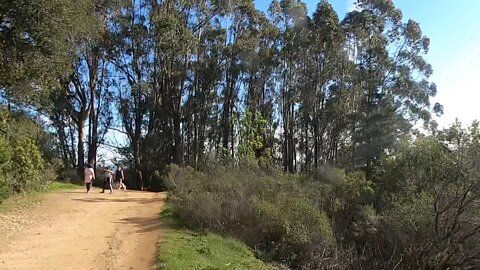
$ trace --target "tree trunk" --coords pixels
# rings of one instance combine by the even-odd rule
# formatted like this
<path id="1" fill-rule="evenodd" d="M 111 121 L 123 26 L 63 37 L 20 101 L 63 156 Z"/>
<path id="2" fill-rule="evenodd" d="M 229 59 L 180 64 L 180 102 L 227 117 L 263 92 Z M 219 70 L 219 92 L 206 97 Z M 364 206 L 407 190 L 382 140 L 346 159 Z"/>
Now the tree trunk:
<path id="1" fill-rule="evenodd" d="M 309 127 L 309 124 L 305 121 L 304 131 L 305 133 L 304 143 L 305 143 L 304 149 L 305 153 L 305 168 L 302 170 L 305 172 L 310 171 L 310 157 L 309 150 L 310 152 L 309 145 L 309 135 L 308 131 Z"/>
<path id="2" fill-rule="evenodd" d="M 77 166 L 78 176 L 83 177 L 85 165 L 84 146 L 84 123 L 85 119 L 78 119 L 77 127 L 78 131 L 78 135 L 77 154 Z"/>
<path id="3" fill-rule="evenodd" d="M 144 190 L 143 175 L 141 169 L 141 165 L 140 140 L 139 136 L 138 138 L 136 137 L 134 141 L 133 143 L 132 141 L 133 147 L 134 166 L 134 170 L 137 182 L 137 186 L 140 190 Z"/>
<path id="4" fill-rule="evenodd" d="M 94 167 L 92 168 L 96 168 L 96 161 L 98 142 L 98 120 L 93 97 L 91 97 L 91 105 L 89 121 L 89 138 L 90 136 L 88 151 L 88 162 Z M 94 96 L 94 93 L 91 93 L 92 96 Z"/>
<path id="5" fill-rule="evenodd" d="M 179 112 L 175 112 L 173 121 L 174 125 L 174 140 L 175 148 L 174 159 L 174 163 L 180 166 L 184 165 L 183 164 L 183 148 L 182 144 L 181 123 L 180 114 Z"/>
<path id="6" fill-rule="evenodd" d="M 290 108 L 288 108 L 292 110 L 291 111 L 289 115 L 289 126 L 288 149 L 288 170 L 291 174 L 295 172 L 295 151 L 294 132 L 294 128 L 295 130 L 294 123 L 294 104 L 292 103 Z"/>
<path id="7" fill-rule="evenodd" d="M 317 169 L 319 164 L 319 132 L 318 123 L 318 119 L 314 119 L 315 123 L 314 121 L 314 165 L 315 169 Z"/>

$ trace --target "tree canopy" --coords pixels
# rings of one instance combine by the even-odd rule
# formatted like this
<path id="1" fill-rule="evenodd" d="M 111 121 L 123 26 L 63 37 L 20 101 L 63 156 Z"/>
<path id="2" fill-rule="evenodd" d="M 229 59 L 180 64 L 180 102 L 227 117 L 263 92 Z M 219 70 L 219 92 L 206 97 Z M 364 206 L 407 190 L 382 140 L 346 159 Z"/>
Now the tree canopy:
<path id="1" fill-rule="evenodd" d="M 268 11 L 258 11 L 253 0 L 124 0 L 120 1 L 66 0 L 5 0 L 0 3 L 0 85 L 2 106 L 0 120 L 0 196 L 36 188 L 41 170 L 48 163 L 61 168 L 55 173 L 81 176 L 87 162 L 100 170 L 99 148 L 106 147 L 122 157 L 108 165 L 124 165 L 129 185 L 138 189 L 161 190 L 169 187 L 175 209 L 190 227 L 228 234 L 242 240 L 259 252 L 260 257 L 300 269 L 421 269 L 474 269 L 480 262 L 478 244 L 480 228 L 476 216 L 478 212 L 478 122 L 467 128 L 458 123 L 446 130 L 438 130 L 433 115 L 442 115 L 443 105 L 430 102 L 438 90 L 431 78 L 433 67 L 425 60 L 431 41 L 422 31 L 419 23 L 405 17 L 392 0 L 358 0 L 354 9 L 341 18 L 327 0 L 320 0 L 315 10 L 308 10 L 305 2 L 298 0 L 272 0 Z M 15 139 L 14 132 L 27 134 Z"/>

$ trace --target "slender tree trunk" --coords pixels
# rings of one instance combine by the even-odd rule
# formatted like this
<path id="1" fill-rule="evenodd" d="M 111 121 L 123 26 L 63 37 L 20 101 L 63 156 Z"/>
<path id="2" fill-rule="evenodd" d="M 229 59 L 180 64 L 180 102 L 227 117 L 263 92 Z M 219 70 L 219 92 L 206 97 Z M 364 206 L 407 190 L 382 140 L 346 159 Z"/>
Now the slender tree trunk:
<path id="1" fill-rule="evenodd" d="M 306 120 L 304 129 L 305 135 L 304 141 L 305 145 L 304 147 L 305 155 L 305 166 L 304 171 L 310 171 L 310 157 L 309 150 L 310 152 L 309 145 L 309 134 L 308 132 L 309 126 Z"/>
<path id="2" fill-rule="evenodd" d="M 75 129 L 76 129 L 73 123 L 72 124 L 70 121 L 68 130 L 69 132 L 69 137 L 70 143 L 68 146 L 70 151 L 69 151 L 71 166 L 73 168 L 75 168 L 77 164 L 77 160 L 76 155 L 77 157 L 75 150 Z M 71 119 L 68 120 L 71 121 Z"/>
<path id="3" fill-rule="evenodd" d="M 64 118 L 61 113 L 54 112 L 51 117 L 52 122 L 57 132 L 60 146 L 61 150 L 62 160 L 64 165 L 69 165 L 71 164 L 70 153 L 70 149 L 68 143 L 67 135 L 65 129 L 65 128 L 67 124 L 68 123 L 64 122 Z"/>
<path id="4" fill-rule="evenodd" d="M 134 169 L 135 173 L 138 183 L 138 187 L 140 190 L 144 190 L 143 175 L 142 176 L 141 166 L 140 151 L 140 147 L 138 142 L 135 142 L 133 146 L 134 162 Z"/>
<path id="5" fill-rule="evenodd" d="M 229 149 L 230 151 L 229 142 L 233 146 L 234 142 L 230 140 L 232 128 L 232 111 L 234 103 L 235 79 L 233 74 L 229 73 L 227 76 L 227 87 L 225 95 L 224 93 L 223 116 L 222 123 L 223 127 L 222 140 L 224 151 L 226 151 L 228 156 Z"/>
<path id="6" fill-rule="evenodd" d="M 174 129 L 174 142 L 175 146 L 174 163 L 180 166 L 184 165 L 183 164 L 183 150 L 182 141 L 181 124 L 180 113 L 175 111 L 173 119 Z"/>
<path id="7" fill-rule="evenodd" d="M 136 175 L 138 188 L 141 190 L 144 190 L 144 184 L 142 170 L 141 165 L 141 134 L 142 116 L 141 114 L 138 110 L 136 113 L 135 123 L 135 127 L 133 145 L 134 167 L 135 173 Z"/>
<path id="8" fill-rule="evenodd" d="M 78 175 L 82 177 L 83 177 L 84 170 L 85 166 L 84 141 L 84 123 L 85 119 L 81 118 L 83 119 L 78 119 L 78 125 L 77 123 L 78 133 L 77 156 L 77 167 Z"/>
<path id="9" fill-rule="evenodd" d="M 288 149 L 288 170 L 291 174 L 295 172 L 295 149 L 294 134 L 295 130 L 294 123 L 294 104 L 292 103 L 289 108 L 291 111 L 289 115 L 289 126 Z"/>
<path id="10" fill-rule="evenodd" d="M 319 166 L 319 133 L 318 120 L 316 116 L 314 120 L 315 121 L 314 126 L 314 166 L 316 170 Z"/>
<path id="11" fill-rule="evenodd" d="M 89 133 L 90 141 L 89 139 L 88 157 L 88 161 L 95 169 L 96 167 L 96 161 L 98 142 L 98 120 L 97 113 L 95 107 L 94 98 L 91 98 L 91 105 L 89 121 L 89 127 L 90 135 Z M 95 93 L 91 93 L 92 96 Z"/>

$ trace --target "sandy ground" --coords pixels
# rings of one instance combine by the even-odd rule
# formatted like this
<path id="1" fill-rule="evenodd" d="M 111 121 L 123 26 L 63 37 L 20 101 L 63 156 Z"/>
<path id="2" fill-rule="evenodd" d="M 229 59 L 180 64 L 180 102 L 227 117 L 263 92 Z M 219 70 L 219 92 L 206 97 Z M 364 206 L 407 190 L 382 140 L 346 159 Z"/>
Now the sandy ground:
<path id="1" fill-rule="evenodd" d="M 159 215 L 164 202 L 165 194 L 133 191 L 117 191 L 112 194 L 100 194 L 99 190 L 95 189 L 88 195 L 82 190 L 64 191 L 48 194 L 42 202 L 23 213 L 22 218 L 28 217 L 28 222 L 18 223 L 13 215 L 19 214 L 14 212 L 0 215 L 0 221 L 4 226 L 0 232 L 3 236 L 0 240 L 0 269 L 78 269 L 85 270 L 92 269 L 111 270 L 124 269 L 153 269 L 158 240 L 161 235 Z"/>

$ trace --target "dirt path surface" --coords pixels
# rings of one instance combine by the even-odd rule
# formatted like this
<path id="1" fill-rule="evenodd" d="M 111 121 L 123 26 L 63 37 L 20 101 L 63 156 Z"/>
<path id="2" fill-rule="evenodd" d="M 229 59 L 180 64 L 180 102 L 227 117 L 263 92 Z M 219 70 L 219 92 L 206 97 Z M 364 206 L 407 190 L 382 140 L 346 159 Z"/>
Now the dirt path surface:
<path id="1" fill-rule="evenodd" d="M 83 190 L 62 191 L 50 194 L 38 205 L 29 210 L 29 222 L 19 226 L 8 226 L 17 230 L 9 235 L 8 229 L 0 232 L 4 237 L 0 241 L 0 269 L 77 269 L 81 270 L 96 269 L 102 270 L 111 269 L 153 269 L 155 256 L 160 235 L 160 225 L 159 215 L 166 194 L 132 191 L 124 192 L 119 190 L 113 194 L 101 194 L 95 189 L 89 194 L 85 194 Z M 6 222 L 13 219 L 7 214 L 0 217 L 0 221 Z"/>

